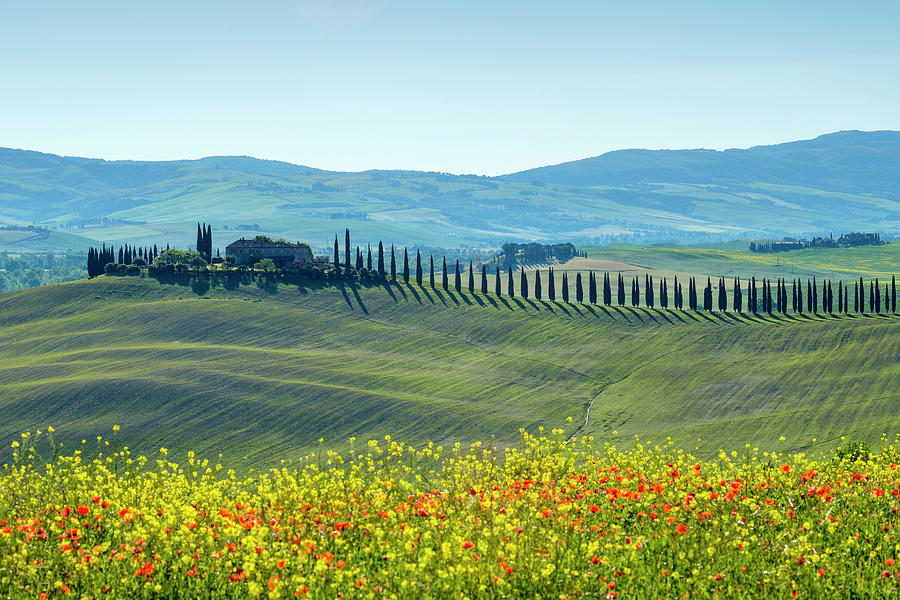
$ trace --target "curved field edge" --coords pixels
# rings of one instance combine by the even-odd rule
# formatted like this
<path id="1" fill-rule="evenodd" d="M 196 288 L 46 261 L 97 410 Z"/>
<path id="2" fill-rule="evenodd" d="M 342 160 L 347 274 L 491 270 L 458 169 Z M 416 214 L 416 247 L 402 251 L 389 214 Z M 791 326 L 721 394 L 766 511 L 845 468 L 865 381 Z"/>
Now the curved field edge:
<path id="1" fill-rule="evenodd" d="M 450 292 L 411 285 L 309 289 L 281 285 L 277 290 L 248 286 L 228 290 L 214 287 L 198 297 L 190 288 L 131 277 L 76 282 L 0 295 L 0 405 L 5 417 L 0 427 L 2 437 L 54 423 L 68 444 L 120 424 L 137 450 L 150 451 L 159 447 L 223 454 L 236 465 L 261 467 L 315 448 L 322 437 L 330 447 L 344 448 L 350 436 L 369 440 L 397 434 L 412 443 L 490 440 L 503 444 L 517 444 L 520 428 L 555 427 L 600 437 L 637 434 L 660 442 L 667 437 L 706 456 L 720 448 L 774 445 L 784 435 L 794 449 L 809 449 L 844 436 L 873 441 L 900 428 L 900 366 L 900 318 L 893 316 L 748 316 L 578 305 Z"/>

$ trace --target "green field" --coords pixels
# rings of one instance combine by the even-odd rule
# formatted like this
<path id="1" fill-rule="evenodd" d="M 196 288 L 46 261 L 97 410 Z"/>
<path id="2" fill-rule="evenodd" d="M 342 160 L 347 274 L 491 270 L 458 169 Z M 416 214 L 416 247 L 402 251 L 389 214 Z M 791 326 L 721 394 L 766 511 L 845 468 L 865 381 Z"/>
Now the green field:
<path id="1" fill-rule="evenodd" d="M 519 427 L 557 426 L 602 437 L 640 435 L 660 442 L 665 436 L 708 455 L 721 447 L 740 448 L 746 443 L 775 448 L 784 434 L 786 448 L 802 449 L 836 441 L 842 434 L 876 442 L 882 433 L 900 432 L 900 316 L 756 317 L 575 305 L 457 293 L 405 285 L 308 289 L 282 285 L 277 291 L 254 285 L 233 289 L 162 285 L 151 279 L 104 277 L 0 295 L 0 401 L 4 417 L 0 432 L 7 440 L 19 432 L 53 424 L 70 443 L 120 424 L 135 448 L 147 451 L 160 446 L 209 454 L 221 451 L 236 464 L 262 466 L 316 447 L 320 437 L 339 449 L 351 435 L 366 440 L 390 434 L 414 443 L 486 440 L 494 435 L 503 444 L 517 441 Z"/>

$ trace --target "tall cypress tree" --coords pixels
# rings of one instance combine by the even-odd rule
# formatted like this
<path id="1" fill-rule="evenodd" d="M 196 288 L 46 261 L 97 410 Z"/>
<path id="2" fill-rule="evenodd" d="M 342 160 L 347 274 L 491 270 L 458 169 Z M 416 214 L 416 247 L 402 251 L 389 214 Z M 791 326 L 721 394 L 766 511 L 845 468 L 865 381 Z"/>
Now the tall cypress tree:
<path id="1" fill-rule="evenodd" d="M 538 301 L 542 299 L 542 287 L 540 270 L 538 268 L 535 272 L 535 285 L 534 289 L 535 293 L 535 297 Z"/>
<path id="2" fill-rule="evenodd" d="M 579 303 L 583 303 L 582 277 L 580 271 L 576 275 L 576 301 Z"/>
<path id="3" fill-rule="evenodd" d="M 734 278 L 733 283 L 733 297 L 732 299 L 733 311 L 739 314 L 743 313 L 742 312 L 742 291 L 740 286 L 740 282 L 738 278 Z"/>
<path id="4" fill-rule="evenodd" d="M 201 226 L 200 221 L 197 224 L 197 232 L 196 241 L 195 248 L 196 246 L 196 251 L 202 255 L 205 254 L 204 234 L 204 230 Z M 123 254 L 123 260 L 124 258 L 124 252 Z"/>
<path id="5" fill-rule="evenodd" d="M 876 314 L 880 314 L 881 307 L 880 294 L 880 289 L 877 277 L 874 283 L 874 311 Z"/>
<path id="6" fill-rule="evenodd" d="M 696 289 L 696 283 L 694 277 L 691 277 L 689 281 L 689 307 L 692 311 L 696 311 L 698 306 L 697 294 Z"/>
<path id="7" fill-rule="evenodd" d="M 118 263 L 120 264 L 124 264 L 124 248 L 120 246 L 118 254 Z"/>
<path id="8" fill-rule="evenodd" d="M 718 306 L 720 312 L 727 312 L 727 296 L 725 286 L 725 280 L 721 276 L 718 285 Z"/>
<path id="9" fill-rule="evenodd" d="M 551 302 L 556 302 L 555 279 L 555 275 L 552 268 L 549 269 L 548 286 L 548 297 Z"/>
<path id="10" fill-rule="evenodd" d="M 360 247 L 358 245 L 356 248 L 356 256 L 355 266 L 358 271 L 363 270 L 363 258 Z"/>
<path id="11" fill-rule="evenodd" d="M 612 303 L 611 294 L 611 287 L 610 282 L 609 273 L 604 273 L 603 294 L 603 303 L 608 306 Z"/>
<path id="12" fill-rule="evenodd" d="M 416 263 L 416 272 L 415 276 L 417 285 L 422 286 L 423 280 L 423 271 L 421 263 L 421 255 L 419 250 L 417 248 Z"/>
<path id="13" fill-rule="evenodd" d="M 502 296 L 502 285 L 501 276 L 499 268 L 499 264 L 495 266 L 495 293 L 498 298 Z"/>
<path id="14" fill-rule="evenodd" d="M 644 291 L 645 306 L 652 307 L 652 287 L 650 283 L 649 275 L 645 273 Z"/>
<path id="15" fill-rule="evenodd" d="M 588 289 L 588 293 L 589 303 L 593 305 L 597 303 L 597 295 L 596 280 L 593 271 L 590 271 L 589 274 Z"/>
<path id="16" fill-rule="evenodd" d="M 456 259 L 455 264 L 454 284 L 455 290 L 460 294 L 462 289 L 461 280 L 461 274 L 459 266 L 459 259 Z"/>
<path id="17" fill-rule="evenodd" d="M 891 312 L 896 315 L 896 305 L 897 299 L 896 284 L 896 280 L 895 275 L 892 275 L 891 284 Z"/>
<path id="18" fill-rule="evenodd" d="M 435 283 L 434 264 L 433 255 L 430 255 L 430 267 L 429 284 L 432 289 L 436 288 L 435 287 Z"/>
<path id="19" fill-rule="evenodd" d="M 634 277 L 632 281 L 631 299 L 631 303 L 632 307 L 638 307 L 640 303 L 640 295 L 637 277 Z"/>
<path id="20" fill-rule="evenodd" d="M 869 294 L 869 312 L 874 314 L 875 302 L 875 298 L 873 284 L 870 279 Z"/>
<path id="21" fill-rule="evenodd" d="M 345 228 L 345 268 L 349 270 L 350 266 L 350 235 L 349 228 Z"/>
<path id="22" fill-rule="evenodd" d="M 858 283 L 854 280 L 854 312 L 858 313 L 860 312 L 859 291 L 859 287 Z"/>
<path id="23" fill-rule="evenodd" d="M 474 293 L 474 281 L 473 264 L 471 259 L 468 270 L 468 289 L 470 293 Z"/>
<path id="24" fill-rule="evenodd" d="M 520 267 L 520 294 L 524 299 L 528 299 L 529 296 L 528 283 L 524 267 Z"/>
<path id="25" fill-rule="evenodd" d="M 380 276 L 384 278 L 385 274 L 384 250 L 382 241 L 379 240 L 378 246 L 377 259 L 377 270 Z"/>
<path id="26" fill-rule="evenodd" d="M 404 247 L 403 268 L 403 274 L 402 272 L 404 283 L 409 283 L 410 273 L 409 263 L 408 258 L 408 251 L 406 247 Z"/>
<path id="27" fill-rule="evenodd" d="M 393 244 L 391 246 L 390 275 L 395 281 L 397 278 L 396 261 L 395 248 Z"/>
<path id="28" fill-rule="evenodd" d="M 510 265 L 508 268 L 507 292 L 510 298 L 515 298 L 514 288 L 514 284 L 512 267 Z"/>
<path id="29" fill-rule="evenodd" d="M 488 285 L 486 277 L 486 266 L 483 262 L 481 269 L 481 293 L 486 296 L 488 293 Z"/>
<path id="30" fill-rule="evenodd" d="M 446 261 L 446 257 L 444 255 L 443 259 L 442 278 L 442 286 L 445 291 L 447 291 L 449 286 L 447 267 Z"/>
<path id="31" fill-rule="evenodd" d="M 859 280 L 858 292 L 859 308 L 858 312 L 865 314 L 865 291 L 864 282 L 861 276 Z"/>
<path id="32" fill-rule="evenodd" d="M 678 306 L 676 307 L 680 310 L 683 310 L 683 295 L 682 284 L 679 283 L 677 287 Z"/>
<path id="33" fill-rule="evenodd" d="M 617 293 L 617 300 L 619 306 L 624 306 L 626 301 L 626 294 L 624 286 L 624 281 L 621 272 L 618 274 Z"/>
<path id="34" fill-rule="evenodd" d="M 562 287 L 562 298 L 564 303 L 569 303 L 569 289 L 567 276 L 567 272 L 565 271 L 563 272 Z"/>
<path id="35" fill-rule="evenodd" d="M 792 279 L 792 302 L 791 306 L 793 311 L 796 313 L 797 311 L 797 289 L 796 282 Z"/>
<path id="36" fill-rule="evenodd" d="M 340 267 L 339 252 L 338 238 L 336 234 L 334 241 L 333 247 L 334 257 L 333 264 L 336 269 Z"/>
<path id="37" fill-rule="evenodd" d="M 371 246 L 370 244 L 367 244 L 367 259 L 366 266 L 367 270 L 372 271 L 373 267 L 373 262 Z"/>
<path id="38" fill-rule="evenodd" d="M 668 303 L 667 282 L 665 276 L 660 285 L 660 306 L 664 309 L 668 309 Z"/>

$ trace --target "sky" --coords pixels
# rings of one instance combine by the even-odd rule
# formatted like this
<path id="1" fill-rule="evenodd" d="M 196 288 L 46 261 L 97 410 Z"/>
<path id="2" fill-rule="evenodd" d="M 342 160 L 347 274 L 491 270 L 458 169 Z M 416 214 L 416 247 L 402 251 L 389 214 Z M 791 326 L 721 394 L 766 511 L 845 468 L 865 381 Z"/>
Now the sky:
<path id="1" fill-rule="evenodd" d="M 404 169 L 495 175 L 597 155 L 621 148 L 733 148 L 810 138 L 836 130 L 900 129 L 900 2 L 675 0 L 557 2 L 346 0 L 168 1 L 0 0 L 0 146 L 107 159 L 164 160 L 220 155 L 246 155 L 335 170 Z"/>

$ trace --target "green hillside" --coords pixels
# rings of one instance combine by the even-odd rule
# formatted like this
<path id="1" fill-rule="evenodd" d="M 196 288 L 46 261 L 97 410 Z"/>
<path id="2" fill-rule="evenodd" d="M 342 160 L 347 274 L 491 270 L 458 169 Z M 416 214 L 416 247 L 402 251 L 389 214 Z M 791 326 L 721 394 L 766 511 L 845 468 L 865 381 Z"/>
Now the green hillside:
<path id="1" fill-rule="evenodd" d="M 891 235 L 900 234 L 900 199 L 897 195 L 900 132 L 843 132 L 789 144 L 721 152 L 704 150 L 611 152 L 595 158 L 498 177 L 407 171 L 330 172 L 292 164 L 241 157 L 223 157 L 163 162 L 107 161 L 0 148 L 0 224 L 28 225 L 33 223 L 102 242 L 187 245 L 193 243 L 196 220 L 214 223 L 216 247 L 224 248 L 231 240 L 261 232 L 308 241 L 315 248 L 327 248 L 333 233 L 349 226 L 359 242 L 396 241 L 429 247 L 498 247 L 505 241 L 564 240 L 583 244 L 630 240 L 691 242 L 744 237 L 775 237 L 865 230 Z"/>
<path id="2" fill-rule="evenodd" d="M 254 285 L 233 289 L 162 285 L 151 279 L 104 277 L 0 295 L 0 406 L 4 415 L 0 429 L 3 438 L 52 423 L 69 443 L 102 433 L 119 423 L 136 449 L 148 451 L 158 447 L 224 454 L 240 465 L 265 465 L 315 447 L 320 437 L 331 447 L 342 447 L 351 435 L 363 440 L 390 435 L 412 441 L 518 440 L 518 428 L 565 426 L 568 431 L 582 431 L 600 436 L 639 434 L 698 446 L 705 453 L 750 442 L 772 448 L 783 434 L 794 448 L 846 434 L 869 441 L 900 429 L 900 317 L 740 317 L 654 310 L 593 307 L 455 293 L 404 285 L 314 290 L 282 285 L 277 291 Z"/>

